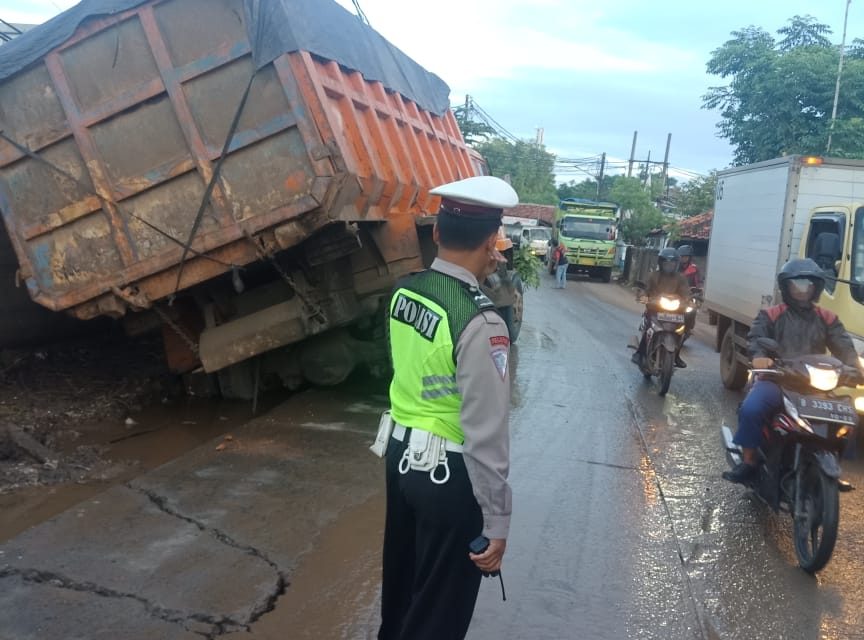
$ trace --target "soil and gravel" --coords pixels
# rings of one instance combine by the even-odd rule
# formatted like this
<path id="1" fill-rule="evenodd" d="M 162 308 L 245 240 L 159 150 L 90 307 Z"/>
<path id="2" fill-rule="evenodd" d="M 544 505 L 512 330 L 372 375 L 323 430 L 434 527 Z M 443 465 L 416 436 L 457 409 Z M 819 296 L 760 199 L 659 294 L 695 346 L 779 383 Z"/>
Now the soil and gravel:
<path id="1" fill-rule="evenodd" d="M 104 433 L 106 423 L 132 428 L 135 423 L 133 416 L 147 406 L 164 400 L 172 391 L 174 383 L 165 366 L 160 335 L 128 338 L 116 324 L 105 324 L 94 334 L 56 344 L 0 352 L 0 494 L 31 486 L 110 479 L 125 462 L 106 459 L 107 442 Z"/>

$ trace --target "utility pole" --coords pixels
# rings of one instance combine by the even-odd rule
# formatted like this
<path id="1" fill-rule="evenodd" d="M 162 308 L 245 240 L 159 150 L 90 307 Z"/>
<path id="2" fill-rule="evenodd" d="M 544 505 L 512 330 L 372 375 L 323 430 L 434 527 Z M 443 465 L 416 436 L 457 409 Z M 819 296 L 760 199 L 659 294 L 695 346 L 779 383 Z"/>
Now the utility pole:
<path id="1" fill-rule="evenodd" d="M 851 0 L 847 0 L 844 18 L 844 23 L 837 74 L 831 120 L 830 125 L 828 139 L 826 147 L 826 155 L 830 152 L 838 105 L 839 93 L 841 77 L 845 53 L 845 45 L 847 30 L 848 16 Z"/>
<path id="2" fill-rule="evenodd" d="M 642 182 L 643 187 L 647 186 L 650 176 L 651 155 L 651 151 L 649 150 L 646 162 L 645 163 L 645 177 Z"/>
<path id="3" fill-rule="evenodd" d="M 635 151 L 637 140 L 638 131 L 634 131 L 629 162 L 628 166 L 628 170 L 627 177 L 632 177 L 632 171 L 634 160 Z"/>
<path id="4" fill-rule="evenodd" d="M 604 151 L 601 156 L 601 161 L 599 174 L 597 186 L 597 191 L 596 200 L 600 201 L 601 197 L 601 192 L 604 176 L 605 165 L 606 159 L 606 154 Z"/>
<path id="5" fill-rule="evenodd" d="M 663 167 L 663 189 L 665 193 L 666 197 L 668 197 L 669 187 L 668 178 L 669 158 L 671 142 L 671 132 L 667 136 L 667 140 L 665 153 Z"/>
<path id="6" fill-rule="evenodd" d="M 544 130 L 541 126 L 536 129 L 535 144 L 538 146 L 542 145 L 543 143 Z"/>

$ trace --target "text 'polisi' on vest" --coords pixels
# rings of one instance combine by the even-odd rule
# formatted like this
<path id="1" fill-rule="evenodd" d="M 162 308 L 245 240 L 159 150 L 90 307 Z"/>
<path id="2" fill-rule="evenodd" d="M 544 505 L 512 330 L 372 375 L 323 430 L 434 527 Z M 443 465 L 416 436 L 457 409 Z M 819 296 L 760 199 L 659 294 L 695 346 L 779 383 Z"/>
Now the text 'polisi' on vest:
<path id="1" fill-rule="evenodd" d="M 432 341 L 442 318 L 442 317 L 421 303 L 410 298 L 401 293 L 397 299 L 393 308 L 392 317 L 396 320 L 414 327 L 415 330 L 426 339 Z"/>

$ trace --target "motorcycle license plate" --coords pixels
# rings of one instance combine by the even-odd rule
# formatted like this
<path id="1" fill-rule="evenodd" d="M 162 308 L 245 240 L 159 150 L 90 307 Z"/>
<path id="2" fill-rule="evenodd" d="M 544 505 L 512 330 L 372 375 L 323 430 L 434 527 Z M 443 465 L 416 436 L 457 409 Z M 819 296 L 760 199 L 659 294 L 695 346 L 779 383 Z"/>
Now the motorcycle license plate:
<path id="1" fill-rule="evenodd" d="M 669 313 L 659 312 L 657 315 L 658 320 L 663 322 L 682 323 L 684 322 L 684 314 L 673 314 Z"/>
<path id="2" fill-rule="evenodd" d="M 857 425 L 858 419 L 854 406 L 848 400 L 835 398 L 827 399 L 822 397 L 798 395 L 796 399 L 796 408 L 802 417 L 814 420 L 824 420 L 851 425 Z"/>

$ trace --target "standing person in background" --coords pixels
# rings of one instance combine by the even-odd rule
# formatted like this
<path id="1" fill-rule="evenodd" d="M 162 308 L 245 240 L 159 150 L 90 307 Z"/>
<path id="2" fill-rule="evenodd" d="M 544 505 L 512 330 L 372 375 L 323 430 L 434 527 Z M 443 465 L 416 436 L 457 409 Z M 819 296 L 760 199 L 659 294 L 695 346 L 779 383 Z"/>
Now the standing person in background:
<path id="1" fill-rule="evenodd" d="M 567 258 L 565 245 L 556 240 L 553 240 L 553 250 L 552 254 L 555 261 L 556 269 L 556 284 L 554 288 L 559 289 L 565 289 L 566 287 L 567 272 L 569 265 Z"/>
<path id="2" fill-rule="evenodd" d="M 518 204 L 517 193 L 505 181 L 484 175 L 448 184 L 429 191 L 443 198 L 432 235 L 440 250 L 430 269 L 402 280 L 390 300 L 388 324 L 389 343 L 394 372 L 390 393 L 393 433 L 386 450 L 387 507 L 383 557 L 382 620 L 378 640 L 459 640 L 465 637 L 472 617 L 482 575 L 500 571 L 510 524 L 511 491 L 507 481 L 509 470 L 509 337 L 507 325 L 478 286 L 495 269 L 501 257 L 495 248 L 504 208 Z"/>

